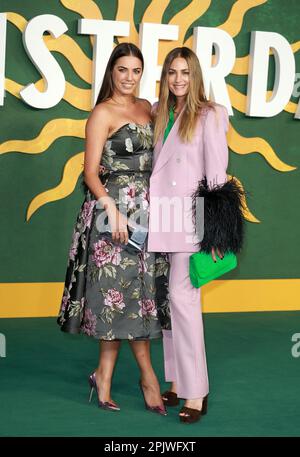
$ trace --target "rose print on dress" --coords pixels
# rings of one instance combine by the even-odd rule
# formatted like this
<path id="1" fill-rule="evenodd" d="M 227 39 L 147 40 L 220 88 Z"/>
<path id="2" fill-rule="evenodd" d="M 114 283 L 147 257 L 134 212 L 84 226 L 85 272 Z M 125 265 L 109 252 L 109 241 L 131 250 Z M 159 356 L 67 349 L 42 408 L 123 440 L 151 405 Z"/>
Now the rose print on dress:
<path id="1" fill-rule="evenodd" d="M 97 316 L 92 313 L 91 309 L 87 308 L 85 311 L 84 316 L 82 331 L 84 333 L 90 336 L 95 336 L 96 330 L 97 320 Z"/>
<path id="2" fill-rule="evenodd" d="M 151 320 L 157 320 L 157 310 L 156 303 L 154 299 L 148 299 L 142 298 L 144 299 L 138 300 L 138 302 L 139 308 L 138 313 L 130 313 L 129 318 L 134 319 L 141 318 L 143 321 L 144 325 L 148 325 Z"/>
<path id="3" fill-rule="evenodd" d="M 149 327 L 150 324 L 152 320 L 157 320 L 157 310 L 155 300 L 151 299 L 143 299 L 138 302 L 138 303 L 140 307 L 138 314 L 143 320 L 143 322 L 146 328 Z"/>
<path id="4" fill-rule="evenodd" d="M 85 231 L 87 227 L 90 228 L 91 226 L 91 224 L 93 212 L 94 207 L 96 203 L 96 200 L 92 200 L 84 203 L 82 212 L 81 214 L 83 222 L 83 229 L 81 230 Z"/>
<path id="5" fill-rule="evenodd" d="M 80 233 L 75 231 L 75 228 L 73 231 L 73 234 L 71 246 L 69 252 L 69 259 L 73 261 L 75 260 L 75 255 L 76 257 L 79 242 L 80 234 Z"/>
<path id="6" fill-rule="evenodd" d="M 83 205 L 79 214 L 78 219 L 76 226 L 73 231 L 72 240 L 71 246 L 70 247 L 68 260 L 70 265 L 70 261 L 74 261 L 78 251 L 79 243 L 81 243 L 83 249 L 85 249 L 86 237 L 85 233 L 88 227 L 90 228 L 92 220 L 93 214 L 93 210 L 96 204 L 96 200 L 89 201 L 85 201 Z"/>
<path id="7" fill-rule="evenodd" d="M 117 154 L 111 149 L 112 143 L 113 142 L 109 140 L 107 141 L 106 141 L 101 159 L 101 165 L 108 169 L 112 169 L 112 165 L 114 161 L 114 159 L 113 157 Z"/>
<path id="8" fill-rule="evenodd" d="M 150 168 L 152 163 L 152 159 L 149 153 L 145 153 L 139 158 L 140 164 L 140 169 L 142 170 L 146 170 Z"/>
<path id="9" fill-rule="evenodd" d="M 138 267 L 138 271 L 140 275 L 143 275 L 148 274 L 151 276 L 153 275 L 154 271 L 151 264 L 149 266 L 149 264 L 148 260 L 150 256 L 151 255 L 144 250 L 140 252 L 138 258 L 139 258 Z"/>
<path id="10" fill-rule="evenodd" d="M 101 239 L 96 243 L 94 245 L 94 251 L 92 259 L 99 268 L 107 264 L 107 263 L 111 263 L 115 265 L 119 265 L 121 260 L 121 249 L 120 247 L 105 239 Z"/>
<path id="11" fill-rule="evenodd" d="M 122 207 L 127 210 L 127 211 L 132 209 L 135 208 L 135 200 L 136 192 L 135 185 L 134 183 L 130 183 L 129 185 L 122 189 L 122 197 L 121 199 L 122 203 Z"/>
<path id="12" fill-rule="evenodd" d="M 141 200 L 141 205 L 143 210 L 147 210 L 149 207 L 150 196 L 149 195 L 149 191 L 150 190 L 146 189 L 142 191 L 140 196 Z"/>
<path id="13" fill-rule="evenodd" d="M 106 277 L 116 277 L 116 268 L 113 266 L 119 266 L 121 262 L 121 256 L 122 248 L 106 239 L 101 239 L 93 244 L 93 253 L 91 259 L 93 263 L 90 269 L 90 278 L 91 282 L 96 282 L 94 281 L 100 280 L 102 275 Z"/>
<path id="14" fill-rule="evenodd" d="M 114 318 L 116 313 L 123 313 L 123 308 L 125 308 L 124 298 L 123 293 L 114 288 L 110 289 L 106 292 L 102 289 L 102 293 L 104 297 L 104 307 L 101 313 L 101 318 L 105 322 L 111 324 Z"/>
<path id="15" fill-rule="evenodd" d="M 144 126 L 139 124 L 131 123 L 128 126 L 130 129 L 136 132 L 137 137 L 143 148 L 148 149 L 152 148 L 153 134 L 152 128 L 150 123 Z"/>
<path id="16" fill-rule="evenodd" d="M 122 293 L 120 292 L 116 289 L 109 289 L 105 295 L 104 304 L 109 307 L 116 311 L 120 311 L 125 307 L 125 303 L 123 301 L 124 298 Z"/>

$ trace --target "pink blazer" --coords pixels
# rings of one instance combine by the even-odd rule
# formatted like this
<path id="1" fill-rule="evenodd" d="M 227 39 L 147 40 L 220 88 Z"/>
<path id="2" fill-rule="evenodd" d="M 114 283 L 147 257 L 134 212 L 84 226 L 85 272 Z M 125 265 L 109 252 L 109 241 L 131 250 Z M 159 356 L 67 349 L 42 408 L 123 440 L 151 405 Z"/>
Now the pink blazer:
<path id="1" fill-rule="evenodd" d="M 148 252 L 194 252 L 199 251 L 198 240 L 195 234 L 191 211 L 192 203 L 191 195 L 196 189 L 200 180 L 205 176 L 209 187 L 215 183 L 221 184 L 227 181 L 228 149 L 226 134 L 229 124 L 227 108 L 219 104 L 215 104 L 216 110 L 206 109 L 199 116 L 193 140 L 189 143 L 183 143 L 180 139 L 178 133 L 179 120 L 181 115 L 177 118 L 164 144 L 162 144 L 162 140 L 158 141 L 154 149 L 153 168 L 150 180 L 150 202 Z"/>

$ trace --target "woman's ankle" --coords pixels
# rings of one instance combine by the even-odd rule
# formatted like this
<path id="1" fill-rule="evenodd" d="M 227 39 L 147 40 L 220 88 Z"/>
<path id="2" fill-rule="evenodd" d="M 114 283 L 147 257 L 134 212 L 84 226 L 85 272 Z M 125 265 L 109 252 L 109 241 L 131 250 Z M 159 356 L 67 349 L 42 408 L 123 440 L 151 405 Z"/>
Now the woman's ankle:
<path id="1" fill-rule="evenodd" d="M 98 379 L 102 382 L 100 383 L 111 384 L 112 380 L 112 376 L 103 370 L 98 368 L 95 372 L 96 379 Z"/>
<path id="2" fill-rule="evenodd" d="M 172 382 L 170 386 L 169 391 L 176 393 L 177 393 L 177 386 L 175 382 Z"/>
<path id="3" fill-rule="evenodd" d="M 142 383 L 150 384 L 157 383 L 158 385 L 158 380 L 156 375 L 154 371 L 155 370 L 147 370 L 145 371 L 141 371 L 140 376 L 140 380 L 141 378 Z"/>

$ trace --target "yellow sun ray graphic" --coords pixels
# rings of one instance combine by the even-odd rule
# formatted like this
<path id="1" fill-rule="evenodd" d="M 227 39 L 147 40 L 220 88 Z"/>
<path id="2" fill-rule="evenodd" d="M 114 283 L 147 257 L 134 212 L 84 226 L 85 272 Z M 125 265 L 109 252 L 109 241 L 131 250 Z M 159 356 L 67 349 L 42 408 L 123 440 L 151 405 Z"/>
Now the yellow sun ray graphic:
<path id="1" fill-rule="evenodd" d="M 297 110 L 297 104 L 291 101 L 289 101 L 284 110 L 287 112 L 292 113 L 290 114 L 295 114 Z"/>
<path id="2" fill-rule="evenodd" d="M 239 134 L 230 123 L 228 134 L 228 145 L 232 151 L 238 154 L 244 155 L 252 153 L 258 153 L 263 156 L 268 163 L 270 165 L 275 169 L 282 172 L 287 171 L 291 171 L 296 169 L 296 167 L 290 166 L 281 161 L 267 141 L 262 138 L 258 137 L 252 137 L 246 138 Z"/>
<path id="3" fill-rule="evenodd" d="M 57 138 L 70 135 L 84 138 L 84 129 L 86 120 L 60 119 L 54 119 L 45 125 L 37 137 L 30 140 L 10 140 L 0 145 L 0 153 L 16 152 L 31 154 L 38 154 L 45 151 Z M 83 151 L 68 160 L 63 171 L 63 178 L 59 185 L 38 195 L 30 202 L 27 213 L 27 221 L 42 206 L 50 202 L 63 198 L 72 193 L 83 168 Z M 192 48 L 192 36 L 184 42 L 186 33 L 195 21 L 208 11 L 212 3 L 211 0 L 193 0 L 173 17 L 169 23 L 179 25 L 179 38 L 177 42 L 160 42 L 158 62 L 161 65 L 166 55 L 173 47 L 185 45 Z M 228 135 L 228 143 L 231 150 L 238 154 L 250 154 L 257 153 L 263 156 L 269 165 L 275 169 L 282 172 L 292 171 L 296 168 L 285 164 L 277 155 L 271 146 L 262 138 L 246 138 L 239 134 L 230 123 Z M 59 52 L 69 61 L 77 75 L 84 81 L 91 85 L 92 79 L 92 61 L 82 50 L 75 40 L 64 34 L 56 40 L 51 36 L 44 36 L 45 44 L 49 50 Z M 258 7 L 268 0 L 237 0 L 233 5 L 225 22 L 218 27 L 235 37 L 240 33 L 246 13 L 252 8 Z M 67 81 L 65 94 L 63 98 L 75 108 L 87 112 L 91 110 L 91 89 L 83 89 L 75 86 Z M 78 14 L 83 18 L 104 19 L 100 8 L 93 0 L 60 0 L 61 4 L 66 8 Z M 135 0 L 119 0 L 115 20 L 131 21 L 130 37 L 120 37 L 118 42 L 131 41 L 138 45 L 138 36 L 134 22 Z M 141 22 L 152 22 L 161 23 L 163 15 L 170 2 L 169 0 L 152 0 L 146 9 Z M 233 107 L 244 114 L 246 107 L 246 96 L 229 84 L 227 86 Z M 237 57 L 232 73 L 239 75 L 248 75 L 249 56 Z M 7 19 L 23 33 L 27 23 L 26 19 L 17 13 L 9 11 Z M 19 99 L 19 93 L 23 86 L 6 77 L 5 84 L 6 90 Z M 250 222 L 260 222 L 249 210 L 245 201 L 244 217 Z M 285 108 L 288 113 L 296 113 L 297 105 L 290 101 Z M 36 88 L 41 91 L 45 90 L 45 80 L 41 79 L 35 83 Z M 300 41 L 291 44 L 292 49 L 295 54 L 300 48 Z M 91 36 L 92 46 L 94 41 Z"/>
<path id="4" fill-rule="evenodd" d="M 227 19 L 223 24 L 217 27 L 227 32 L 233 39 L 233 37 L 237 36 L 241 29 L 246 14 L 251 8 L 256 7 L 266 2 L 268 0 L 237 0 L 235 4 L 232 6 L 231 10 Z M 193 38 L 192 36 L 184 42 L 185 46 L 192 48 L 192 42 Z M 203 13 L 198 16 L 199 19 Z"/>
<path id="5" fill-rule="evenodd" d="M 170 0 L 152 0 L 145 11 L 143 17 L 143 22 L 146 23 L 161 23 L 162 21 L 163 15 L 167 7 L 170 2 Z"/>
<path id="6" fill-rule="evenodd" d="M 60 0 L 61 4 L 66 8 L 77 13 L 85 19 L 95 19 L 102 20 L 103 18 L 102 14 L 99 7 L 96 3 L 91 0 Z M 93 47 L 94 44 L 94 37 L 91 35 L 90 40 Z"/>
<path id="7" fill-rule="evenodd" d="M 66 81 L 66 88 L 65 93 L 63 99 L 67 102 L 74 107 L 83 111 L 90 111 L 92 107 L 91 102 L 91 89 L 85 89 L 77 87 L 70 83 Z M 23 86 L 7 78 L 5 80 L 5 87 L 6 91 L 10 93 L 16 97 L 20 99 L 20 92 Z M 43 79 L 42 79 L 35 83 L 35 87 L 42 92 L 44 89 L 45 84 Z"/>
<path id="8" fill-rule="evenodd" d="M 94 1 L 90 0 L 60 0 L 61 4 L 66 8 L 74 12 L 76 12 L 83 17 L 89 19 L 103 19 L 103 17 L 99 7 Z"/>
<path id="9" fill-rule="evenodd" d="M 180 24 L 179 37 L 179 42 L 182 43 L 184 42 L 184 38 L 187 31 L 192 23 L 197 17 L 200 18 L 209 8 L 211 4 L 211 0 L 193 0 L 188 6 L 179 12 L 171 19 L 170 24 Z"/>
<path id="10" fill-rule="evenodd" d="M 249 55 L 242 57 L 238 57 L 235 59 L 235 63 L 231 73 L 237 75 L 246 75 L 248 74 L 249 62 Z"/>
<path id="11" fill-rule="evenodd" d="M 138 45 L 139 38 L 136 29 L 134 22 L 134 12 L 135 0 L 118 0 L 118 9 L 116 15 L 116 21 L 125 21 L 130 22 L 130 35 L 127 37 L 118 37 L 118 42 L 120 43 L 127 42 L 131 42 Z"/>
<path id="12" fill-rule="evenodd" d="M 77 183 L 79 177 L 83 170 L 84 152 L 80 152 L 68 160 L 65 165 L 63 173 L 63 177 L 60 183 L 56 187 L 41 193 L 36 196 L 30 203 L 28 207 L 26 217 L 26 221 L 28 221 L 34 213 L 41 207 L 47 203 L 61 199 L 66 197 L 72 193 Z"/>
<path id="13" fill-rule="evenodd" d="M 7 20 L 17 27 L 19 30 L 19 31 L 23 32 L 24 31 L 27 24 L 27 20 L 24 17 L 17 13 L 13 12 L 7 12 Z"/>
<path id="14" fill-rule="evenodd" d="M 300 48 L 300 41 L 298 41 L 292 44 L 291 45 L 293 52 L 294 53 L 296 53 Z"/>
<path id="15" fill-rule="evenodd" d="M 250 211 L 247 205 L 245 195 L 244 188 L 241 182 L 237 177 L 229 175 L 226 176 L 230 179 L 233 178 L 235 182 L 236 182 L 243 192 L 242 201 L 243 210 L 243 214 L 244 218 L 250 222 L 257 223 L 261 222 L 250 212 Z"/>
<path id="16" fill-rule="evenodd" d="M 85 138 L 85 130 L 86 120 L 77 120 L 64 118 L 66 119 L 55 119 L 48 122 L 43 128 L 37 137 L 31 140 L 10 140 L 0 144 L 0 154 L 4 154 L 10 152 L 20 152 L 30 154 L 40 154 L 50 147 L 53 142 L 60 137 L 69 136 L 81 138 Z"/>
<path id="17" fill-rule="evenodd" d="M 179 37 L 178 41 L 169 41 L 161 42 L 160 44 L 158 60 L 161 65 L 168 52 L 172 49 L 176 47 L 184 45 L 192 48 L 189 43 L 184 43 L 184 38 L 187 31 L 196 18 L 200 18 L 209 8 L 211 4 L 211 0 L 193 0 L 190 4 L 179 12 L 173 17 L 169 23 L 171 25 L 180 25 L 179 30 Z"/>
<path id="18" fill-rule="evenodd" d="M 246 13 L 252 8 L 259 6 L 267 2 L 267 0 L 237 0 L 233 5 L 228 18 L 223 24 L 218 27 L 225 31 L 233 37 L 237 36 L 240 33 Z"/>
<path id="19" fill-rule="evenodd" d="M 20 90 L 24 87 L 23 86 L 8 78 L 5 78 L 5 90 L 10 93 L 14 96 L 19 99 L 21 99 L 20 95 L 19 94 Z"/>
<path id="20" fill-rule="evenodd" d="M 65 101 L 66 101 L 71 105 L 74 107 L 83 111 L 90 111 L 92 107 L 91 96 L 91 89 L 85 89 L 77 87 L 68 82 L 66 82 L 66 90 L 64 96 Z"/>
<path id="21" fill-rule="evenodd" d="M 101 11 L 98 5 L 94 1 L 90 0 L 60 0 L 63 6 L 74 12 L 75 12 L 82 16 L 82 18 L 89 19 L 95 19 L 102 20 L 103 18 Z M 93 47 L 94 41 L 94 37 L 91 35 L 90 40 Z"/>

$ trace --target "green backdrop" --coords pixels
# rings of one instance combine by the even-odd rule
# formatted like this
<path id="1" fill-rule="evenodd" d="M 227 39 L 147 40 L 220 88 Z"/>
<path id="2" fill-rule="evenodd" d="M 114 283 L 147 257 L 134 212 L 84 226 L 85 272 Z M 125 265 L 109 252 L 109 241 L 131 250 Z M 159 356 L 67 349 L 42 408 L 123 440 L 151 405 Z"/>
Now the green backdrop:
<path id="1" fill-rule="evenodd" d="M 73 137 L 58 138 L 45 152 L 36 155 L 13 152 L 0 155 L 1 230 L 0 245 L 1 258 L 0 267 L 0 282 L 60 282 L 64 280 L 67 258 L 73 227 L 83 196 L 79 181 L 74 192 L 66 198 L 44 205 L 26 222 L 26 211 L 29 204 L 36 195 L 55 186 L 60 182 L 64 165 L 69 158 L 83 150 L 84 140 Z M 228 173 L 233 174 L 239 178 L 250 195 L 247 201 L 249 208 L 261 223 L 246 223 L 246 244 L 237 270 L 226 275 L 227 279 L 300 278 L 299 261 L 300 257 L 299 228 L 300 219 L 298 199 L 300 178 L 299 123 L 292 114 L 284 111 L 272 118 L 250 118 L 236 110 L 231 120 L 233 127 L 244 137 L 256 136 L 263 138 L 271 145 L 280 159 L 288 165 L 298 167 L 292 172 L 278 172 L 258 153 L 242 155 L 231 152 Z M 58 118 L 87 119 L 88 112 L 78 110 L 63 100 L 52 109 L 36 110 L 6 91 L 5 103 L 0 109 L 0 143 L 14 139 L 31 139 L 37 136 L 45 124 L 51 119 Z M 234 39 L 238 58 L 249 54 L 251 30 L 279 32 L 292 44 L 300 39 L 299 26 L 300 0 L 270 0 L 265 3 L 249 10 L 244 17 L 242 29 Z M 28 20 L 40 14 L 55 14 L 65 21 L 69 29 L 67 34 L 75 40 L 88 57 L 92 57 L 90 37 L 77 35 L 77 23 L 80 15 L 64 7 L 59 0 L 36 1 L 0 0 L 0 12 L 16 12 Z M 8 20 L 7 25 L 6 63 L 6 77 L 23 85 L 37 81 L 41 77 L 27 55 L 23 46 L 21 32 Z M 235 0 L 213 0 L 208 10 L 199 20 L 196 16 L 192 25 L 216 27 L 226 21 Z M 64 71 L 66 80 L 79 87 L 89 88 L 88 84 L 77 75 L 66 58 L 57 52 L 52 52 Z M 117 11 L 117 1 L 96 0 L 104 19 L 114 19 Z M 168 23 L 176 13 L 191 2 L 174 0 L 170 2 L 163 15 L 163 22 Z M 230 75 L 225 80 L 246 95 L 247 76 Z M 134 20 L 137 28 L 150 1 L 135 1 Z M 269 89 L 272 89 L 274 78 L 274 60 L 270 57 Z M 294 54 L 298 70 L 300 62 L 300 51 Z M 191 27 L 186 34 L 186 39 L 193 32 Z M 291 101 L 297 104 L 298 98 L 291 97 Z"/>

